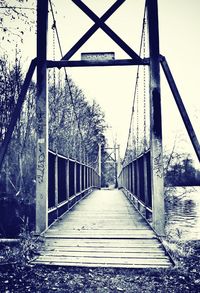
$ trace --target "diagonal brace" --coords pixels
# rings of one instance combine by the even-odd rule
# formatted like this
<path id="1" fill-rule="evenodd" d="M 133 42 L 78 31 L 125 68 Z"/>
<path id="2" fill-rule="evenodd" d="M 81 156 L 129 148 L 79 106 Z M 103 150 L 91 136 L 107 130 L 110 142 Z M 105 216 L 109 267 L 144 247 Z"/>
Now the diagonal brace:
<path id="1" fill-rule="evenodd" d="M 99 24 L 97 23 L 95 23 L 81 38 L 65 55 L 61 60 L 69 60 L 82 46 L 99 28 Z M 100 18 L 102 22 L 105 22 L 120 6 L 126 1 L 124 0 L 117 0 L 105 13 L 101 18 Z"/>
<path id="2" fill-rule="evenodd" d="M 109 154 L 108 155 L 104 160 L 105 163 L 109 158 L 114 162 L 116 162 L 116 161 L 112 156 L 113 152 L 112 152 Z"/>
<path id="3" fill-rule="evenodd" d="M 96 23 L 97 23 L 102 30 L 115 42 L 132 58 L 138 60 L 138 59 L 141 60 L 141 59 L 126 43 L 111 29 L 103 22 L 102 21 L 94 12 L 90 9 L 80 0 L 72 0 L 84 13 Z"/>
<path id="4" fill-rule="evenodd" d="M 184 105 L 177 87 L 169 67 L 167 62 L 164 56 L 160 56 L 160 62 L 165 75 L 172 93 L 174 97 L 176 103 L 180 113 L 185 126 L 189 136 L 194 149 L 197 156 L 200 162 L 200 145 L 193 127 Z"/>
<path id="5" fill-rule="evenodd" d="M 21 92 L 17 101 L 17 103 L 13 112 L 9 126 L 4 139 L 1 145 L 0 154 L 0 170 L 1 170 L 3 163 L 4 158 L 10 141 L 16 124 L 18 119 L 19 119 L 23 103 L 28 89 L 36 66 L 36 59 L 34 59 L 32 60 L 25 78 L 24 82 L 22 86 Z"/>
<path id="6" fill-rule="evenodd" d="M 111 29 L 105 24 L 104 19 L 100 18 L 92 11 L 80 0 L 72 0 L 86 15 L 94 21 L 97 28 L 97 29 L 100 28 L 116 43 L 121 47 L 121 49 L 125 51 L 132 59 L 142 62 L 142 60 L 121 38 Z M 104 16 L 105 18 L 105 15 Z"/>

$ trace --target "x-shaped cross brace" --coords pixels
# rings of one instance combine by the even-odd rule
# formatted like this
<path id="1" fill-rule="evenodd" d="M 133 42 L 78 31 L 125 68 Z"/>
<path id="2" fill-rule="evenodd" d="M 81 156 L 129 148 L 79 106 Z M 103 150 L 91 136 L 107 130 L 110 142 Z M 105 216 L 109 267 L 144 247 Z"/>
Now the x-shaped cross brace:
<path id="1" fill-rule="evenodd" d="M 94 21 L 94 24 L 82 37 L 68 52 L 62 59 L 63 60 L 69 60 L 78 50 L 96 31 L 100 28 L 115 42 L 130 56 L 133 60 L 142 62 L 142 60 L 125 42 L 111 29 L 105 24 L 105 22 L 121 5 L 126 0 L 117 0 L 100 18 L 91 10 L 80 0 L 72 0 L 84 13 Z"/>

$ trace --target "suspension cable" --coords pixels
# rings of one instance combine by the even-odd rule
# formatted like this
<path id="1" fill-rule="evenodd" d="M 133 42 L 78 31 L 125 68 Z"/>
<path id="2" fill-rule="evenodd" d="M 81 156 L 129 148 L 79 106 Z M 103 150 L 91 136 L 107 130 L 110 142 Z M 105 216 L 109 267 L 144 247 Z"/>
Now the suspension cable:
<path id="1" fill-rule="evenodd" d="M 55 25 L 54 22 L 52 26 L 53 34 L 53 59 L 55 62 L 55 52 L 56 50 L 55 45 L 56 47 L 55 40 Z M 53 69 L 53 93 L 55 99 L 56 91 L 56 81 L 55 66 Z"/>
<path id="2" fill-rule="evenodd" d="M 68 76 L 66 68 L 64 66 L 65 79 L 68 85 L 69 90 L 70 98 L 72 105 L 73 110 L 75 117 L 76 122 L 78 127 L 79 132 L 83 146 L 85 152 L 86 152 L 86 148 L 82 133 L 78 117 L 76 111 L 75 105 L 72 92 L 70 81 Z M 49 0 L 51 10 L 53 21 L 53 26 L 55 29 L 57 39 L 59 47 L 61 58 L 63 57 L 63 53 L 61 45 L 61 43 L 57 27 L 56 22 L 55 16 L 53 8 L 52 2 L 53 1 Z"/>
<path id="3" fill-rule="evenodd" d="M 127 145 L 126 147 L 125 156 L 123 162 L 123 164 L 126 159 L 126 157 L 128 150 L 128 144 L 130 137 L 132 125 L 134 110 L 135 112 L 135 105 L 137 93 L 138 84 L 139 76 L 139 71 L 140 65 L 138 65 L 137 68 L 136 79 L 134 91 L 134 94 L 132 106 L 132 110 L 131 115 L 129 128 L 128 135 Z M 143 36 L 145 32 L 146 18 L 145 20 L 146 12 L 146 2 L 145 5 L 143 17 L 143 22 L 141 36 L 140 46 L 139 53 L 140 58 L 141 56 L 142 50 Z"/>
<path id="4" fill-rule="evenodd" d="M 139 92 L 138 85 L 139 75 L 138 78 L 137 82 L 136 95 L 136 156 L 138 156 L 139 152 Z"/>
<path id="5" fill-rule="evenodd" d="M 146 67 L 147 66 L 143 65 L 143 93 L 144 113 L 143 111 L 144 119 L 144 153 L 147 149 L 147 129 L 146 112 Z M 146 56 L 146 18 L 145 21 L 144 26 L 143 43 L 143 58 L 147 57 Z"/>

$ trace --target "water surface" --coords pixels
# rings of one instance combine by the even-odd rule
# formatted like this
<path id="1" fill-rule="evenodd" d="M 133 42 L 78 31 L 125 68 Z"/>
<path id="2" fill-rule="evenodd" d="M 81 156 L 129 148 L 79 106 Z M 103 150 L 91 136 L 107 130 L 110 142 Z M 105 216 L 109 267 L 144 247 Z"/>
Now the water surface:
<path id="1" fill-rule="evenodd" d="M 167 220 L 166 227 L 166 233 L 171 235 L 174 238 L 179 238 L 183 240 L 200 240 L 200 186 L 196 187 L 184 187 L 186 188 L 179 187 L 173 188 L 172 191 L 173 192 L 176 204 L 170 204 L 167 210 L 166 215 Z"/>

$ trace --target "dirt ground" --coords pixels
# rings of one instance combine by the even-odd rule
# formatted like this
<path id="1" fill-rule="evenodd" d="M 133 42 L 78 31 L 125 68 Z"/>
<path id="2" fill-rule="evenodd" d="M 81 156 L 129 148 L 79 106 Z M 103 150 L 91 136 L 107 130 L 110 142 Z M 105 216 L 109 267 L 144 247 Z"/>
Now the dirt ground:
<path id="1" fill-rule="evenodd" d="M 178 257 L 175 266 L 169 269 L 120 269 L 98 268 L 59 267 L 51 266 L 35 266 L 28 264 L 4 264 L 1 261 L 0 268 L 0 292 L 4 293 L 15 292 L 61 292 L 65 293 L 86 292 L 99 292 L 104 293 L 111 292 L 115 293 L 120 292 L 163 292 L 179 292 L 183 293 L 188 292 L 200 292 L 200 241 L 190 243 L 193 253 L 186 257 Z"/>

